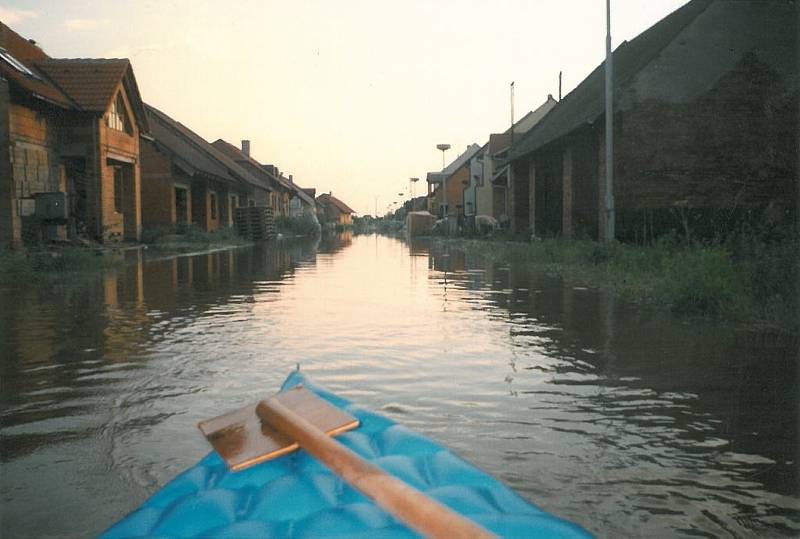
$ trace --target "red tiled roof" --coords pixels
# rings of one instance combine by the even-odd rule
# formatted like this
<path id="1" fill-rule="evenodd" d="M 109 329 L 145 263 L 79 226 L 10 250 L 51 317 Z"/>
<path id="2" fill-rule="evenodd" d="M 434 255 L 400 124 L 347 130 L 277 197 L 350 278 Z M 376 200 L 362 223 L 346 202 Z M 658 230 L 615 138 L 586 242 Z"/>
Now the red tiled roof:
<path id="1" fill-rule="evenodd" d="M 42 49 L 24 38 L 0 21 L 0 46 L 18 61 L 35 74 L 35 76 L 28 75 L 18 70 L 6 61 L 0 60 L 0 74 L 26 91 L 65 108 L 74 108 L 75 104 L 61 91 L 45 78 L 39 70 L 33 65 L 34 61 L 49 58 Z"/>
<path id="2" fill-rule="evenodd" d="M 16 58 L 26 63 L 32 60 L 38 60 L 48 58 L 47 54 L 31 40 L 26 39 L 18 34 L 0 21 L 0 45 L 4 48 Z"/>
<path id="3" fill-rule="evenodd" d="M 115 94 L 118 86 L 126 72 L 130 67 L 130 62 L 126 59 L 59 59 L 47 58 L 35 62 L 35 66 L 56 84 L 62 91 L 68 95 L 84 110 L 94 112 L 106 112 Z"/>
<path id="4" fill-rule="evenodd" d="M 357 213 L 339 199 L 328 193 L 323 193 L 316 199 L 319 205 L 333 204 L 340 212 L 345 213 Z"/>

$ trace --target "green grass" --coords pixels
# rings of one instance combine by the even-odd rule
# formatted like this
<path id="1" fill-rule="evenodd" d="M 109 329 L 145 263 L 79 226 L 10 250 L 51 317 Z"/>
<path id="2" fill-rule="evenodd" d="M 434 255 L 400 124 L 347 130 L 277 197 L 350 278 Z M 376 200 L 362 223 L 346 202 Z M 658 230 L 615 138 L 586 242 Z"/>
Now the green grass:
<path id="1" fill-rule="evenodd" d="M 679 314 L 734 320 L 749 324 L 777 328 L 796 334 L 800 325 L 798 314 L 798 246 L 796 238 L 788 236 L 778 240 L 766 241 L 753 236 L 741 236 L 723 243 L 697 244 L 687 245 L 672 238 L 667 238 L 649 246 L 576 240 L 551 239 L 530 243 L 510 241 L 457 239 L 446 242 L 453 247 L 497 261 L 519 264 L 548 273 L 557 274 L 579 283 L 609 290 L 627 300 L 661 306 Z"/>
<path id="2" fill-rule="evenodd" d="M 191 224 L 189 225 L 165 225 L 145 228 L 142 233 L 142 242 L 155 249 L 180 252 L 217 247 L 244 245 L 250 244 L 247 240 L 238 236 L 231 227 L 224 227 L 211 231 L 205 231 L 197 225 Z"/>

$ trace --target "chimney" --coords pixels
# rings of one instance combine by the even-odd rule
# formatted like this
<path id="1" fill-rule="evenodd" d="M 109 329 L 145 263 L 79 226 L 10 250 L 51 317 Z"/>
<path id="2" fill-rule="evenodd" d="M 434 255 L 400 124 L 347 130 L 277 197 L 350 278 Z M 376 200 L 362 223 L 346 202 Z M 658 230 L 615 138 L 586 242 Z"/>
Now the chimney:
<path id="1" fill-rule="evenodd" d="M 242 140 L 241 143 L 241 150 L 245 155 L 249 157 L 250 155 L 250 140 Z"/>
<path id="2" fill-rule="evenodd" d="M 291 174 L 289 174 L 289 182 L 292 183 L 293 183 L 293 175 Z"/>

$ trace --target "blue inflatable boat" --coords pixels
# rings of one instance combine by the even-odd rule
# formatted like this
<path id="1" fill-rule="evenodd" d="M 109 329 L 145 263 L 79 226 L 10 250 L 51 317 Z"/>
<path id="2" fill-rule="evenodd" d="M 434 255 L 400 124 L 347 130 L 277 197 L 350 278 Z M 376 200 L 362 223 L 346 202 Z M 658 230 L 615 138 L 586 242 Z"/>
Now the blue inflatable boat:
<path id="1" fill-rule="evenodd" d="M 364 538 L 387 539 L 419 537 L 418 533 L 401 523 L 339 477 L 303 449 L 236 472 L 231 471 L 216 452 L 212 452 L 159 490 L 138 508 L 103 533 L 102 538 L 165 537 L 296 538 Z M 310 382 L 299 370 L 288 376 L 282 390 L 301 385 L 360 420 L 359 428 L 339 435 L 336 440 L 373 464 L 500 537 L 539 538 L 578 538 L 591 537 L 581 527 L 553 516 L 527 502 L 499 481 L 464 461 L 442 446 L 380 415 L 362 408 Z"/>

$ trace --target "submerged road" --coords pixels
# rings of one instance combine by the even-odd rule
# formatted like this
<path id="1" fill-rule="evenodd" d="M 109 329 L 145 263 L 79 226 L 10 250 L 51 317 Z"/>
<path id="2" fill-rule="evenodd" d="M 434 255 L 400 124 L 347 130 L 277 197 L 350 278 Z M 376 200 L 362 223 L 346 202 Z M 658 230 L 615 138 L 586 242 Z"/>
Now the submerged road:
<path id="1" fill-rule="evenodd" d="M 2 368 L 0 535 L 4 537 L 91 536 L 106 528 L 209 450 L 195 423 L 274 392 L 297 364 L 321 384 L 432 437 L 504 481 L 531 501 L 602 536 L 797 536 L 800 532 L 800 494 L 798 490 L 798 413 L 797 342 L 780 336 L 638 309 L 604 293 L 512 265 L 487 264 L 481 257 L 440 251 L 386 237 L 342 235 L 313 245 L 249 248 L 153 261 L 134 251 L 127 267 L 98 275 L 81 287 L 38 287 L 0 282 L 0 357 Z"/>

